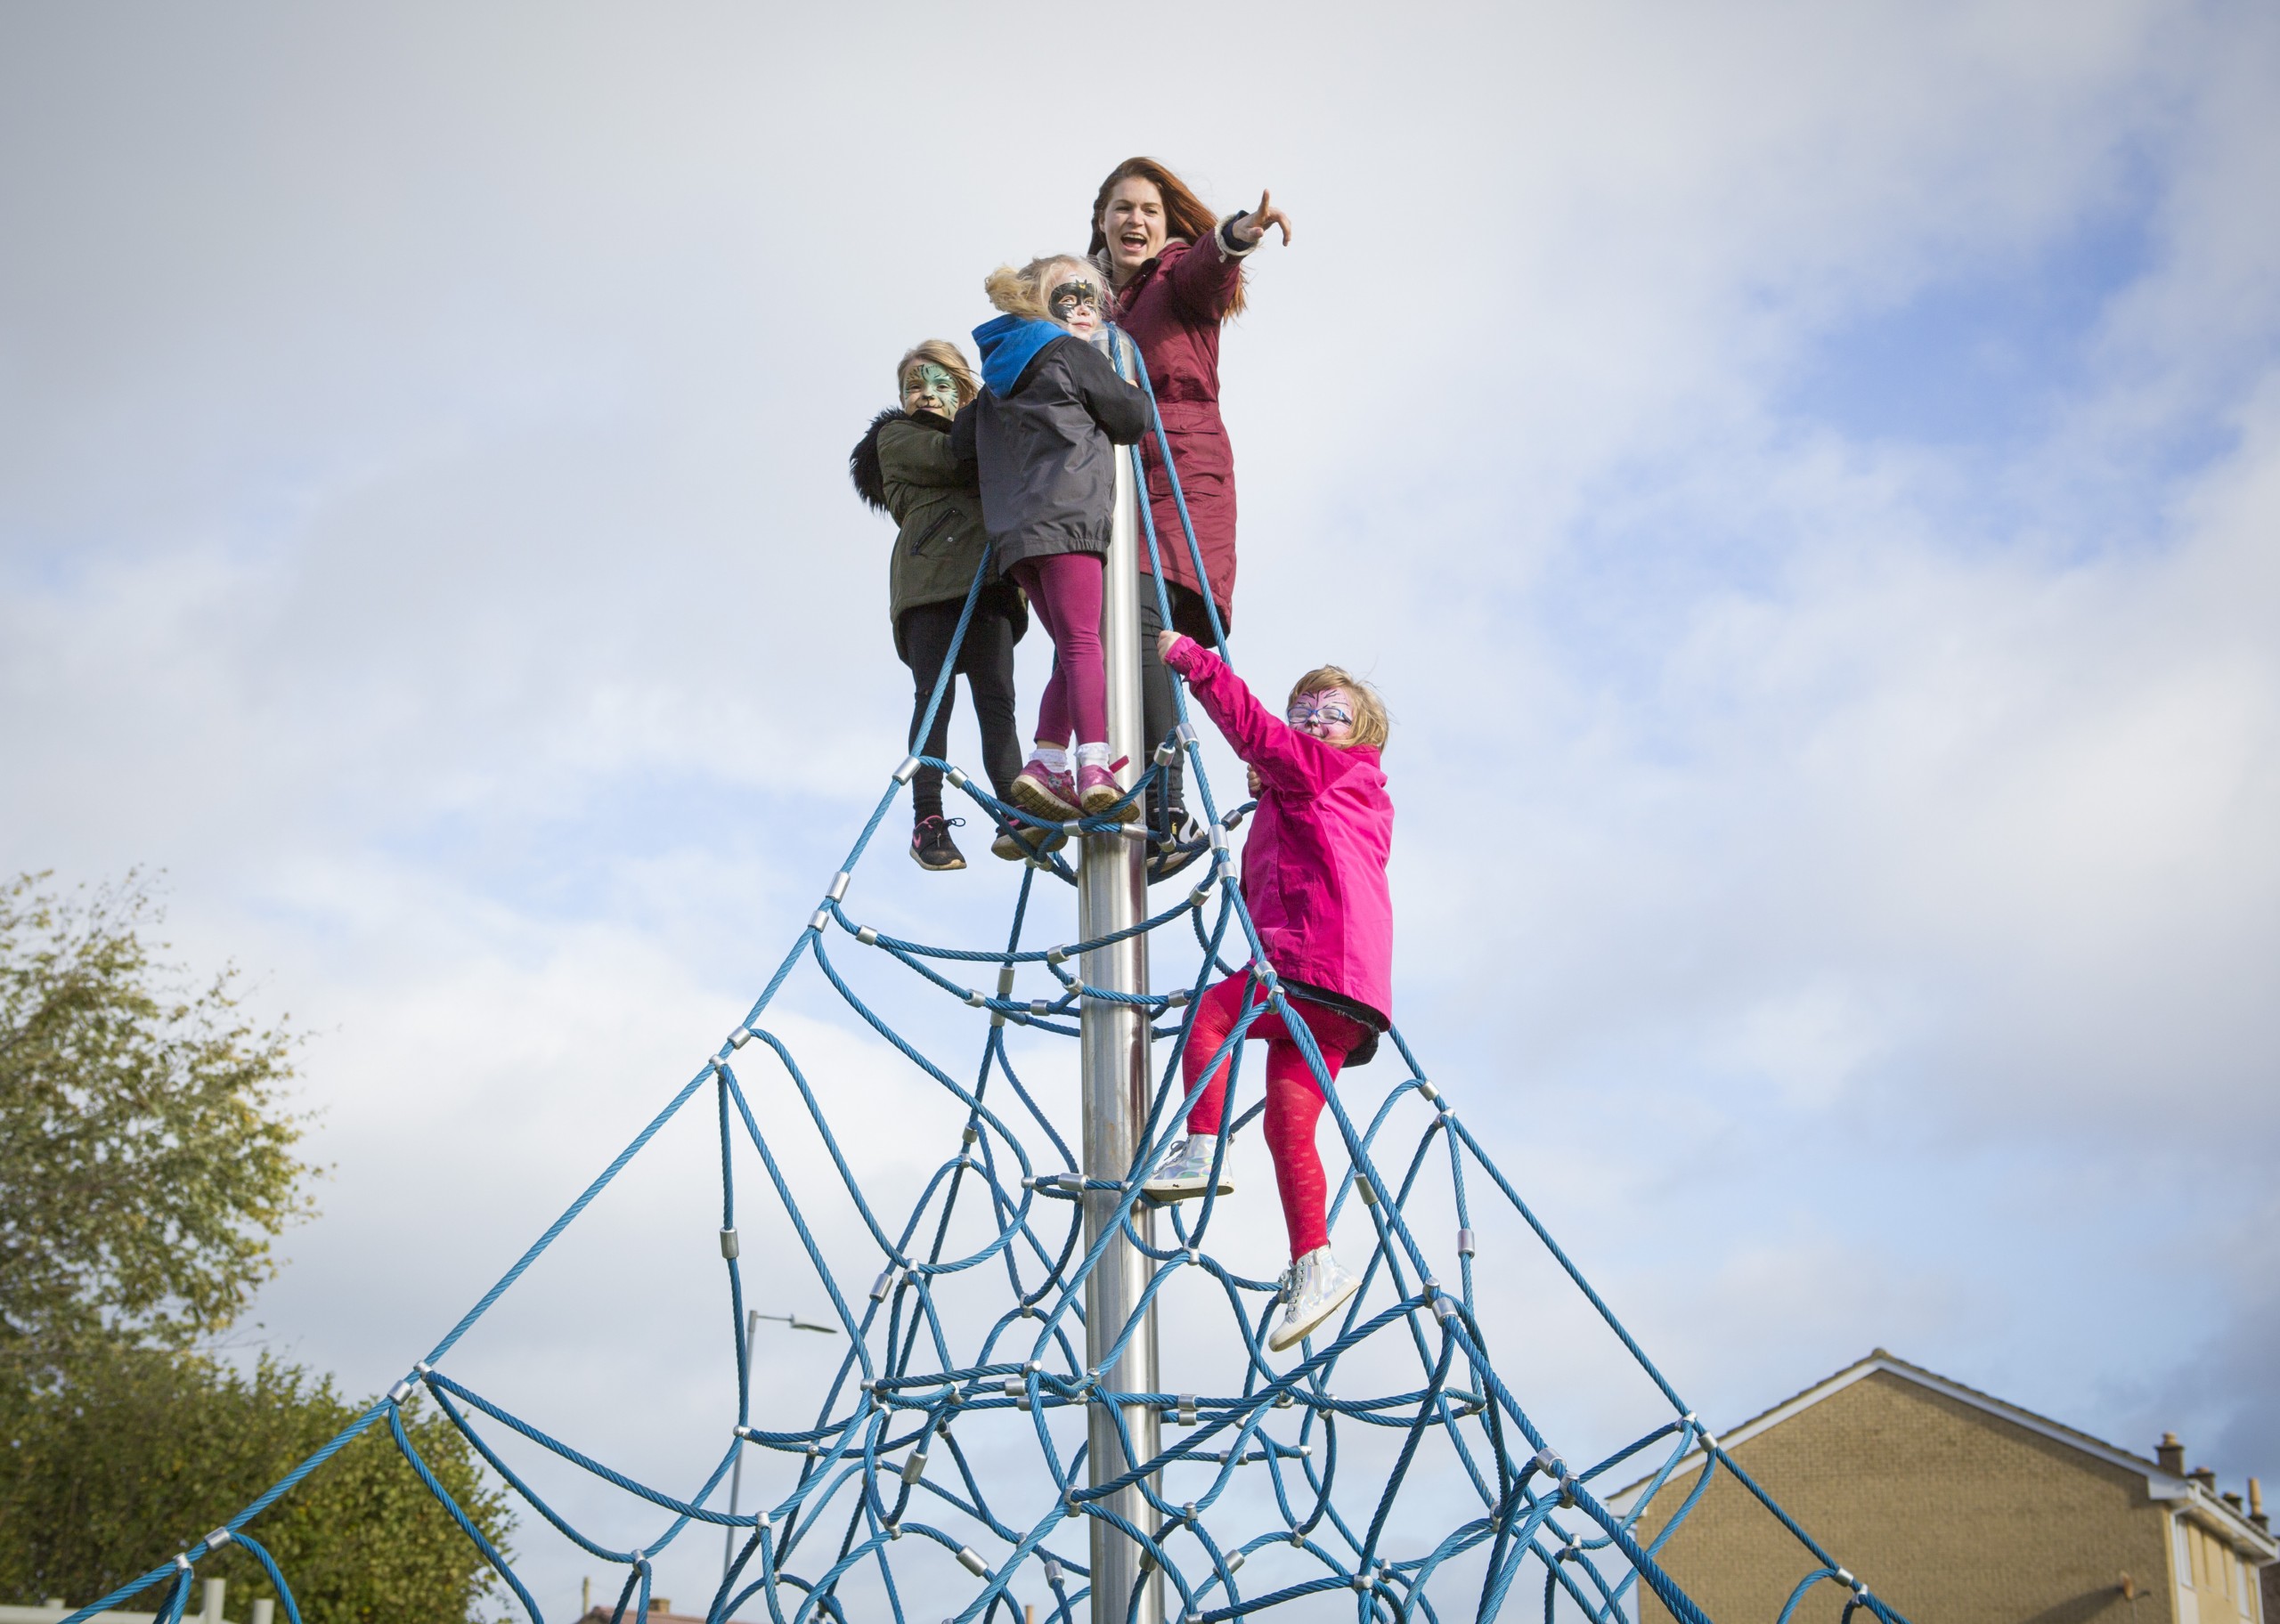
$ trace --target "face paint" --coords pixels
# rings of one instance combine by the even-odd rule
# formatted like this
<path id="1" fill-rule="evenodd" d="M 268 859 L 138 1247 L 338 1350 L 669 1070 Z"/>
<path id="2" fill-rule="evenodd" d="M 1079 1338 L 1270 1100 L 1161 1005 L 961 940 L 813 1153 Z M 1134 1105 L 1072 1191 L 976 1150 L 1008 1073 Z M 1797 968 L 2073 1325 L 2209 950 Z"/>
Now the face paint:
<path id="1" fill-rule="evenodd" d="M 1351 696 L 1341 686 L 1294 696 L 1285 715 L 1291 727 L 1327 740 L 1350 736 L 1356 715 Z"/>
<path id="2" fill-rule="evenodd" d="M 1096 282 L 1083 279 L 1071 279 L 1056 285 L 1048 295 L 1048 306 L 1055 321 L 1067 323 L 1074 311 L 1081 305 L 1089 305 L 1097 315 L 1103 311 L 1103 295 Z"/>
<path id="3" fill-rule="evenodd" d="M 909 411 L 928 410 L 947 417 L 955 415 L 959 402 L 959 390 L 956 378 L 945 369 L 932 362 L 921 362 L 913 366 L 906 375 L 903 395 L 905 410 Z"/>

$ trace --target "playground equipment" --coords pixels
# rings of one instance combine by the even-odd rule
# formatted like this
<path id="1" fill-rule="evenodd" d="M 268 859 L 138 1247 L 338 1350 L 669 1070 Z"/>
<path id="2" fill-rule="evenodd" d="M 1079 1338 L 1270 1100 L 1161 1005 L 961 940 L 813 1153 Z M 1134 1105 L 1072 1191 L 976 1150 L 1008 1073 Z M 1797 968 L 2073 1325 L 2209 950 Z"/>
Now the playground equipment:
<path id="1" fill-rule="evenodd" d="M 1240 1273 L 1210 1246 L 1220 1197 L 1156 1214 L 1139 1185 L 1185 1119 L 1180 1058 L 1201 989 L 1250 962 L 1258 1004 L 1230 1038 L 1240 1106 L 1243 1032 L 1266 1010 L 1286 1010 L 1234 881 L 1227 832 L 1186 714 L 1172 740 L 1140 738 L 1137 548 L 1160 558 L 1134 450 L 1121 462 L 1105 617 L 1112 740 L 1129 799 L 1182 750 L 1209 824 L 1193 886 L 1151 915 L 1142 827 L 1095 817 L 1063 825 L 1073 844 L 1028 863 L 1003 948 L 949 947 L 888 935 L 849 912 L 855 874 L 919 757 L 904 759 L 788 954 L 745 1017 L 569 1208 L 388 1393 L 250 1506 L 67 1623 L 159 1587 L 158 1624 L 180 1624 L 202 1558 L 234 1541 L 254 1555 L 299 1624 L 289 1581 L 257 1538 L 259 1515 L 361 1432 L 385 1425 L 415 1471 L 493 1564 L 534 1624 L 544 1615 L 506 1556 L 485 1541 L 421 1461 L 399 1412 L 422 1390 L 529 1506 L 592 1556 L 624 1568 L 616 1615 L 647 1613 L 656 1555 L 696 1525 L 725 1530 L 729 1556 L 707 1619 L 1022 1624 L 1024 1607 L 1058 1624 L 1203 1624 L 1258 1615 L 1389 1620 L 1498 1617 L 1523 1577 L 1540 1579 L 1543 1614 L 1624 1624 L 1654 1602 L 1684 1624 L 1709 1622 L 1656 1558 L 1720 1472 L 1729 1472 L 1797 1539 L 1801 1571 L 1780 1624 L 1822 1583 L 1886 1624 L 1908 1624 L 1788 1517 L 1722 1449 L 1494 1162 L 1397 1029 L 1388 1035 L 1402 1070 L 1364 1117 L 1356 1072 L 1329 1086 L 1303 1022 L 1293 1021 L 1349 1159 L 1330 1209 L 1369 1232 L 1362 1291 L 1281 1369 L 1264 1345 L 1282 1284 Z M 716 1466 L 693 1488 L 672 1491 L 633 1480 L 455 1379 L 444 1367 L 453 1347 L 659 1133 L 702 1092 L 712 1096 L 721 1142 L 721 1227 L 738 1398 Z M 1488 1215 L 1534 1243 L 1669 1413 L 1594 1464 L 1571 1464 L 1496 1369 L 1494 1311 L 1477 1261 Z M 899 1223 L 889 1221 L 851 1170 L 827 1097 L 765 1016 L 803 962 L 961 1110 L 960 1137 Z M 736 1177 L 737 1153 L 753 1154 L 850 1343 L 813 1409 L 755 1419 Z M 748 1089 L 776 1071 L 844 1181 L 881 1267 L 867 1291 L 849 1292 L 829 1265 Z M 951 1076 L 856 990 L 835 954 L 851 947 L 974 1011 L 982 1049 L 971 1085 Z M 502 1427 L 664 1514 L 642 1547 L 621 1550 L 575 1527 L 498 1453 Z M 1018 1064 L 1011 1035 L 1075 1040 L 1081 1060 L 1081 1121 L 1074 1147 Z M 1184 1338 L 1183 1363 L 1209 1367 L 1216 1391 L 1165 1391 L 1157 1315 L 1175 1290 L 1217 1307 L 1210 1336 Z M 1188 985 L 1152 991 L 1148 945 L 1158 932 L 1192 932 L 1201 965 Z M 1024 945 L 1056 881 L 1076 889 L 1077 942 Z M 951 761 L 932 762 L 992 818 L 1048 828 L 989 797 Z M 1707 1458 L 1677 1506 L 1657 1501 L 1682 1457 Z M 744 1510 L 747 1454 L 776 1473 Z M 1410 1219 L 1430 1206 L 1455 1222 L 1430 1239 Z M 1259 1110 L 1229 1112 L 1221 1149 Z M 1616 1513 L 1608 1490 L 1643 1478 Z M 1154 428 L 1177 498 L 1170 442 Z M 1122 365 L 1147 378 L 1121 337 Z"/>

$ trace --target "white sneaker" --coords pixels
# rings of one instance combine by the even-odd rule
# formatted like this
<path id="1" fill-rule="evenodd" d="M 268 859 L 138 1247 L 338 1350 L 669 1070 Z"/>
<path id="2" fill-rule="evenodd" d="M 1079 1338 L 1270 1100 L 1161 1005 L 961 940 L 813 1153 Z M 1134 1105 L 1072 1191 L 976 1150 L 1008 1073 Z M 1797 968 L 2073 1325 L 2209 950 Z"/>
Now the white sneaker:
<path id="1" fill-rule="evenodd" d="M 1358 1291 L 1360 1281 L 1340 1265 L 1326 1245 L 1303 1255 L 1291 1264 L 1290 1282 L 1285 1291 L 1286 1308 L 1283 1320 L 1269 1336 L 1268 1346 L 1274 1352 L 1282 1352 L 1300 1342 L 1334 1315 Z"/>
<path id="2" fill-rule="evenodd" d="M 1143 1186 L 1143 1194 L 1160 1202 L 1170 1202 L 1204 1196 L 1209 1184 L 1211 1164 L 1218 1144 L 1217 1135 L 1192 1135 L 1170 1146 L 1164 1160 Z M 1223 1196 L 1233 1193 L 1234 1186 L 1223 1164 L 1217 1193 Z"/>

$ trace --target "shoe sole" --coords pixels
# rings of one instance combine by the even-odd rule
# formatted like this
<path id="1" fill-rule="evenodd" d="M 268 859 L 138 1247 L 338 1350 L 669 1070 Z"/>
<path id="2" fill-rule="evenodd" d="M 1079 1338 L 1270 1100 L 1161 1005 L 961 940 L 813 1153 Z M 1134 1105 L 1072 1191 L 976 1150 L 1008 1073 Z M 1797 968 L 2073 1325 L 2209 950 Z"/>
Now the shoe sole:
<path id="1" fill-rule="evenodd" d="M 1143 1196 L 1161 1204 L 1168 1204 L 1203 1197 L 1208 1191 L 1209 1181 L 1208 1173 L 1191 1180 L 1168 1181 L 1152 1181 L 1143 1185 Z M 1216 1193 L 1223 1197 L 1234 1193 L 1234 1186 L 1224 1175 Z"/>
<path id="2" fill-rule="evenodd" d="M 1108 815 L 1126 792 L 1097 789 L 1082 794 L 1083 816 L 1096 818 Z M 1142 814 L 1137 801 L 1127 800 L 1113 815 L 1120 824 L 1129 824 L 1137 820 Z"/>
<path id="3" fill-rule="evenodd" d="M 1032 849 L 1018 840 L 1014 841 L 1014 849 L 1004 849 L 1006 843 L 1003 836 L 992 842 L 991 850 L 994 855 L 1005 860 L 1019 862 L 1039 859 L 1059 849 L 1067 843 L 1067 836 L 1057 830 L 1031 832 L 1040 838 L 1040 843 Z"/>
<path id="4" fill-rule="evenodd" d="M 1047 821 L 1061 823 L 1082 816 L 1078 807 L 1063 800 L 1046 785 L 1025 775 L 1017 778 L 1011 787 L 1008 797 L 1014 804 L 1033 816 Z"/>
<path id="5" fill-rule="evenodd" d="M 1343 1289 L 1309 1319 L 1302 1323 L 1288 1323 L 1276 1328 L 1270 1336 L 1268 1344 L 1270 1351 L 1280 1352 L 1302 1341 L 1344 1307 L 1358 1291 L 1361 1280 L 1356 1277 L 1349 1279 Z"/>
<path id="6" fill-rule="evenodd" d="M 938 864 L 927 862 L 916 847 L 909 849 L 912 860 L 924 871 L 932 873 L 942 873 L 954 872 L 965 869 L 967 865 L 962 856 L 956 856 L 950 862 Z"/>

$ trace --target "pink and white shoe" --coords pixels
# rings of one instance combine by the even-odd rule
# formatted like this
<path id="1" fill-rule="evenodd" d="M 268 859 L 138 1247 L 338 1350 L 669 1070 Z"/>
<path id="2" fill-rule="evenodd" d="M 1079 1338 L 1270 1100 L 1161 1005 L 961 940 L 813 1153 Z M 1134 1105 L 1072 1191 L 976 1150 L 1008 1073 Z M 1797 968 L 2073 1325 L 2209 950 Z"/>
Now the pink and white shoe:
<path id="1" fill-rule="evenodd" d="M 1072 775 L 1065 770 L 1054 770 L 1032 756 L 1010 787 L 1009 799 L 1021 808 L 1037 817 L 1059 823 L 1080 816 L 1079 791 Z"/>
<path id="2" fill-rule="evenodd" d="M 1112 808 L 1115 808 L 1114 816 L 1120 823 L 1131 823 L 1141 816 L 1141 808 L 1137 798 L 1127 800 L 1120 808 L 1115 805 L 1126 793 L 1109 767 L 1091 764 L 1079 767 L 1076 778 L 1077 798 L 1086 816 L 1098 816 L 1109 814 Z"/>

